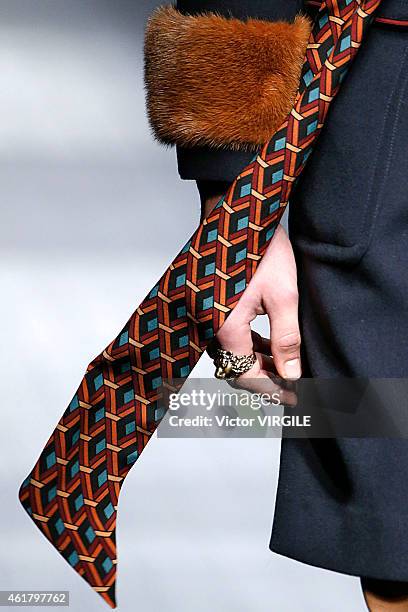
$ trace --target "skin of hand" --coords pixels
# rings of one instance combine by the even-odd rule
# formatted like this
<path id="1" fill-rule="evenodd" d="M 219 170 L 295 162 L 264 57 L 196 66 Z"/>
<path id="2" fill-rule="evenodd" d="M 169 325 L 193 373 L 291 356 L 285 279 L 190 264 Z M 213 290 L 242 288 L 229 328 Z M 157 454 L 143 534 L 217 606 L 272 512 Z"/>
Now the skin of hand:
<path id="1" fill-rule="evenodd" d="M 298 320 L 298 299 L 296 265 L 290 242 L 283 228 L 279 225 L 257 270 L 240 300 L 219 331 L 215 342 L 208 350 L 211 356 L 218 345 L 237 354 L 249 354 L 253 349 L 257 356 L 257 364 L 246 373 L 240 376 L 237 380 L 259 381 L 277 371 L 283 378 L 297 378 L 301 375 L 300 354 L 300 336 Z M 360 577 L 361 586 L 367 608 L 371 612 L 408 612 L 408 582 L 397 583 Z M 257 315 L 268 313 L 271 330 L 271 337 L 270 341 L 250 331 L 250 323 Z M 207 216 L 222 196 L 218 195 L 201 201 L 201 218 Z M 286 395 L 289 404 L 297 402 Z M 223 193 L 225 186 L 218 192 Z M 273 354 L 273 360 L 268 356 Z"/>
<path id="2" fill-rule="evenodd" d="M 218 332 L 216 338 L 222 349 L 229 350 L 238 355 L 244 355 L 256 352 L 257 360 L 254 366 L 246 373 L 241 375 L 239 379 L 268 378 L 272 372 L 285 379 L 295 380 L 301 377 L 300 345 L 301 341 L 298 318 L 298 295 L 296 265 L 290 241 L 283 227 L 279 225 L 255 273 L 239 301 Z M 270 343 L 265 339 L 254 338 L 250 325 L 257 316 L 264 314 L 268 316 L 270 328 Z"/>
<path id="3" fill-rule="evenodd" d="M 293 251 L 288 237 L 282 226 L 278 226 L 265 254 L 247 288 L 236 306 L 217 334 L 216 338 L 207 348 L 208 355 L 214 357 L 216 348 L 223 348 L 240 355 L 255 352 L 258 360 L 249 371 L 235 379 L 234 386 L 243 387 L 252 392 L 274 392 L 279 389 L 283 401 L 291 405 L 296 405 L 296 395 L 289 390 L 282 389 L 282 381 L 272 381 L 277 375 L 289 380 L 295 380 L 301 376 L 300 355 L 300 336 L 298 320 L 298 296 L 296 266 Z M 222 183 L 197 182 L 201 200 L 201 221 L 209 214 L 228 188 L 228 184 Z M 268 314 L 272 338 L 266 339 L 251 331 L 250 324 L 258 314 Z"/>

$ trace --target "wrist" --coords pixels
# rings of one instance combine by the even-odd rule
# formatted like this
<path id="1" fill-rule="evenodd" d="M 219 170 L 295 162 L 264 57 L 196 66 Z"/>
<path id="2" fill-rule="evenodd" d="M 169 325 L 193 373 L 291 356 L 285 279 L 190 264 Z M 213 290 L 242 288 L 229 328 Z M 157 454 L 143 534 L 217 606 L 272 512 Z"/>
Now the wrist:
<path id="1" fill-rule="evenodd" d="M 201 221 L 207 216 L 208 216 L 218 202 L 228 190 L 230 183 L 223 181 L 211 181 L 197 180 L 197 187 L 200 195 L 201 207 Z"/>

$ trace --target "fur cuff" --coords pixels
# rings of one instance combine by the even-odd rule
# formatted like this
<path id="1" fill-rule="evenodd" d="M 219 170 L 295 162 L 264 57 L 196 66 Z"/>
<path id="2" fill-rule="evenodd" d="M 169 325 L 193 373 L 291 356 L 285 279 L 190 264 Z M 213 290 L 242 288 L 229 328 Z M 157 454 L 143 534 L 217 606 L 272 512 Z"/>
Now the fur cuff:
<path id="1" fill-rule="evenodd" d="M 293 22 L 272 22 L 255 19 L 243 21 L 210 13 L 192 16 L 183 14 L 173 7 L 161 7 L 154 12 L 148 21 L 145 37 L 145 80 L 148 117 L 155 136 L 160 142 L 188 147 L 199 145 L 246 150 L 254 149 L 269 140 L 291 109 L 298 87 L 303 60 L 312 22 L 305 16 L 297 16 Z"/>

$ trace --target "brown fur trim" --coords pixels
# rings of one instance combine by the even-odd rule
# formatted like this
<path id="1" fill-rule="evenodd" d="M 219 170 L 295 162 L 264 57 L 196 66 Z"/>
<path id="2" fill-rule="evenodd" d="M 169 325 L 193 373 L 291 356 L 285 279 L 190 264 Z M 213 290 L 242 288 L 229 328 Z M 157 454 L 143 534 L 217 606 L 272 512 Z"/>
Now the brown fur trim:
<path id="1" fill-rule="evenodd" d="M 154 12 L 148 21 L 145 37 L 145 79 L 148 115 L 155 137 L 163 143 L 187 146 L 204 145 L 237 149 L 252 149 L 269 140 L 290 110 L 298 87 L 302 63 L 311 28 L 311 21 L 305 16 L 297 16 L 293 22 L 272 22 L 255 19 L 244 21 L 211 13 L 196 15 L 184 15 L 173 7 L 161 7 Z"/>

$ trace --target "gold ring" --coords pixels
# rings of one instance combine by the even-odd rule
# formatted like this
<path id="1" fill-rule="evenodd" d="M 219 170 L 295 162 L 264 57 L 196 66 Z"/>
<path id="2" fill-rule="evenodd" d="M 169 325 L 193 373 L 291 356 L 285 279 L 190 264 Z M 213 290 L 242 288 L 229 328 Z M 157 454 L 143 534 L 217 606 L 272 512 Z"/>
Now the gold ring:
<path id="1" fill-rule="evenodd" d="M 230 351 L 221 349 L 217 349 L 213 362 L 216 367 L 215 376 L 217 379 L 230 380 L 238 377 L 252 368 L 256 361 L 256 357 L 255 353 L 248 355 L 235 355 Z"/>

